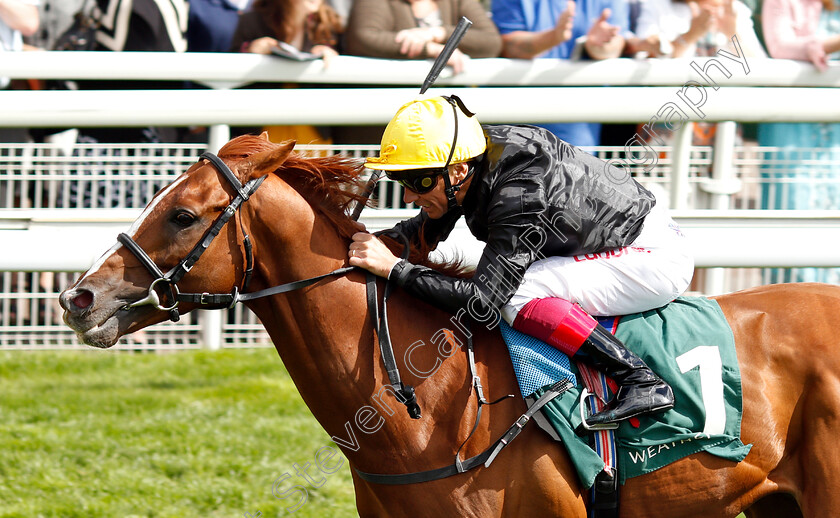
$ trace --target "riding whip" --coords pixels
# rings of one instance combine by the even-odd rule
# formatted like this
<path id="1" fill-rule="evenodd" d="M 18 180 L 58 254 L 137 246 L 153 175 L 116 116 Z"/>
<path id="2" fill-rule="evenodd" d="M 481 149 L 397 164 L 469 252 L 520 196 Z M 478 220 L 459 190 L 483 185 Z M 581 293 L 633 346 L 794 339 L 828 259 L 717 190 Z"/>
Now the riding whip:
<path id="1" fill-rule="evenodd" d="M 424 94 L 429 87 L 431 87 L 436 80 L 468 29 L 473 23 L 463 15 L 459 22 L 447 40 L 442 50 L 435 60 L 420 89 L 420 94 Z M 381 170 L 376 170 L 372 174 L 365 187 L 365 191 L 364 198 L 357 203 L 351 216 L 354 221 L 358 219 L 368 199 L 372 194 L 375 186 L 381 175 Z"/>

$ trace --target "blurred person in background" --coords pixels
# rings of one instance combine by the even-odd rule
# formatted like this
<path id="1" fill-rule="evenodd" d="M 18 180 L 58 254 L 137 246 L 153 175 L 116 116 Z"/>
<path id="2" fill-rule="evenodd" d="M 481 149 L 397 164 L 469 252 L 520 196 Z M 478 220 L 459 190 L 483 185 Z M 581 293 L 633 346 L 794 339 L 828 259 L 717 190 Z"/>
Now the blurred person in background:
<path id="1" fill-rule="evenodd" d="M 699 0 L 695 2 L 686 2 L 682 0 L 646 0 L 642 4 L 636 32 L 640 39 L 658 35 L 661 43 L 659 57 L 675 57 L 714 56 L 720 48 L 735 53 L 731 40 L 735 36 L 747 57 L 767 57 L 754 30 L 751 9 L 739 0 Z"/>
<path id="2" fill-rule="evenodd" d="M 354 0 L 348 24 L 347 41 L 347 52 L 353 55 L 389 59 L 434 59 L 440 54 L 448 38 L 463 15 L 473 23 L 447 62 L 456 74 L 464 70 L 467 58 L 483 58 L 498 57 L 502 47 L 502 41 L 497 29 L 478 0 Z"/>
<path id="3" fill-rule="evenodd" d="M 139 148 L 135 151 L 123 149 L 121 145 L 172 143 L 179 142 L 184 129 L 169 126 L 80 127 L 73 154 L 83 157 L 91 169 L 83 174 L 101 174 L 106 177 L 95 182 L 96 190 L 85 189 L 75 192 L 80 187 L 77 182 L 70 182 L 71 197 L 63 202 L 73 207 L 143 207 L 148 201 L 146 193 L 154 192 L 161 186 L 162 180 L 126 181 L 110 176 L 122 174 L 112 163 L 112 156 L 125 156 L 125 162 L 130 163 L 133 156 L 156 152 L 154 146 Z M 89 17 L 95 28 L 95 42 L 90 50 L 105 52 L 135 51 L 140 52 L 184 52 L 187 47 L 186 34 L 188 6 L 186 0 L 97 0 L 85 4 L 83 15 Z M 102 80 L 75 81 L 78 90 L 166 90 L 183 88 L 183 81 L 133 80 Z M 98 144 L 118 144 L 113 149 Z"/>
<path id="4" fill-rule="evenodd" d="M 773 146 L 781 149 L 765 153 L 761 173 L 763 181 L 762 186 L 761 209 L 793 209 L 840 210 L 840 123 L 767 123 L 758 125 L 758 141 L 760 146 Z M 835 0 L 764 0 L 762 8 L 762 21 L 764 38 L 770 57 L 808 61 L 823 72 L 828 68 L 828 59 L 840 59 L 840 10 Z M 764 269 L 764 283 L 793 282 L 826 282 L 840 285 L 840 269 L 795 268 L 791 269 Z"/>
<path id="5" fill-rule="evenodd" d="M 40 25 L 37 31 L 25 39 L 25 42 L 40 49 L 53 49 L 60 36 L 71 27 L 74 21 L 74 17 L 83 7 L 85 3 L 92 0 L 41 0 L 38 8 L 40 20 Z"/>
<path id="6" fill-rule="evenodd" d="M 840 11 L 835 0 L 764 0 L 762 7 L 762 23 L 765 35 L 765 42 L 769 53 L 773 58 L 809 61 L 822 71 L 827 69 L 829 57 L 837 59 L 838 55 L 830 56 L 840 52 Z"/>
<path id="7" fill-rule="evenodd" d="M 501 36 L 480 0 L 353 0 L 346 38 L 347 53 L 352 55 L 393 60 L 420 60 L 433 59 L 437 57 L 462 16 L 473 22 L 447 63 L 455 74 L 462 72 L 471 58 L 487 58 L 498 57 L 502 47 Z M 363 126 L 335 126 L 332 131 L 336 143 L 347 144 L 368 144 L 379 141 L 385 125 L 367 125 Z"/>
<path id="8" fill-rule="evenodd" d="M 189 0 L 189 8 L 187 32 L 188 52 L 228 52 L 237 26 L 240 13 L 246 11 L 252 0 Z"/>
<path id="9" fill-rule="evenodd" d="M 675 58 L 714 57 L 720 49 L 746 58 L 767 57 L 765 52 L 756 34 L 750 8 L 739 0 L 701 0 L 689 2 L 681 0 L 645 0 L 642 4 L 636 32 L 640 38 L 658 37 L 661 45 L 650 57 Z M 718 124 L 702 121 L 685 123 L 692 124 L 692 145 L 697 146 L 713 146 Z M 661 140 L 647 142 L 653 145 L 666 145 L 672 142 L 671 132 L 665 124 L 656 124 L 655 132 Z M 737 145 L 743 142 L 743 127 L 740 123 L 737 128 Z M 642 131 L 641 125 L 636 133 L 644 138 L 652 138 L 650 132 Z M 737 37 L 739 49 L 734 48 L 733 37 Z"/>
<path id="10" fill-rule="evenodd" d="M 492 5 L 493 20 L 501 33 L 503 44 L 501 57 L 524 59 L 543 58 L 600 60 L 620 57 L 624 53 L 627 42 L 632 36 L 629 31 L 630 17 L 629 4 L 624 0 L 493 0 Z M 551 131 L 562 140 L 579 147 L 597 146 L 600 141 L 601 125 L 596 123 L 553 123 L 538 125 Z M 573 98 L 565 102 L 574 102 Z"/>
<path id="11" fill-rule="evenodd" d="M 185 52 L 187 48 L 186 36 L 188 5 L 187 0 L 171 0 L 164 2 L 153 0 L 96 0 L 96 7 L 89 13 L 98 25 L 95 51 Z M 119 128 L 86 128 L 81 131 L 83 140 L 108 143 L 179 142 L 179 129 L 171 127 Z M 182 88 L 182 82 L 129 80 L 78 81 L 79 89 L 90 90 L 124 90 L 173 89 Z"/>
<path id="12" fill-rule="evenodd" d="M 2 52 L 18 52 L 24 49 L 23 37 L 32 35 L 38 30 L 40 22 L 38 8 L 39 0 L 0 0 L 0 60 L 2 60 Z M 25 129 L 11 128 L 0 128 L 0 142 L 24 142 L 28 140 L 28 134 Z M 0 76 L 0 89 L 15 88 L 10 78 Z"/>
<path id="13" fill-rule="evenodd" d="M 299 51 L 322 58 L 326 67 L 331 59 L 339 54 L 339 39 L 344 30 L 340 17 L 332 8 L 321 0 L 256 0 L 251 10 L 241 14 L 232 40 L 231 51 L 269 55 L 277 49 L 281 42 L 290 45 Z"/>
<path id="14" fill-rule="evenodd" d="M 339 55 L 341 39 L 344 29 L 339 14 L 322 0 L 255 0 L 251 9 L 241 14 L 231 43 L 231 51 L 270 55 L 290 46 L 297 52 L 301 59 L 322 58 L 325 67 L 329 66 L 330 60 Z M 264 128 L 269 134 L 270 140 L 277 142 L 293 139 L 302 144 L 327 144 L 331 142 L 329 128 L 318 128 L 308 125 L 275 125 Z M 251 87 L 292 87 L 295 85 L 274 85 L 258 84 Z"/>
<path id="15" fill-rule="evenodd" d="M 186 35 L 188 52 L 207 52 L 224 53 L 229 52 L 240 14 L 250 7 L 251 0 L 189 0 L 189 9 Z M 191 126 L 181 134 L 181 140 L 185 142 L 207 142 L 209 137 L 207 126 Z M 210 87 L 200 82 L 190 81 L 184 81 L 184 89 L 206 89 Z"/>
<path id="16" fill-rule="evenodd" d="M 96 40 L 101 47 L 97 50 L 116 51 L 148 51 L 183 52 L 187 50 L 186 32 L 187 28 L 189 1 L 185 0 L 96 0 L 97 8 L 93 12 L 100 25 Z"/>
<path id="17" fill-rule="evenodd" d="M 0 52 L 19 51 L 24 49 L 23 38 L 34 35 L 39 28 L 40 20 L 38 8 L 41 0 L 0 0 Z M 8 78 L 0 78 L 0 87 L 4 88 L 8 86 L 9 82 Z"/>

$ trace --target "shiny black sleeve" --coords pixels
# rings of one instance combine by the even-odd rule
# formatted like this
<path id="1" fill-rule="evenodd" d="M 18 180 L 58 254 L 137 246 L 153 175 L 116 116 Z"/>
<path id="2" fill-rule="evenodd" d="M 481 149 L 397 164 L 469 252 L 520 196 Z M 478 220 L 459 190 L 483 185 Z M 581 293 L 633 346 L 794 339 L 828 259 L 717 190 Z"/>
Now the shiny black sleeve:
<path id="1" fill-rule="evenodd" d="M 528 267 L 539 257 L 540 235 L 544 235 L 543 215 L 547 205 L 544 187 L 539 179 L 527 176 L 507 181 L 493 191 L 488 208 L 488 239 L 472 279 L 462 279 L 445 276 L 429 268 L 402 262 L 395 266 L 389 277 L 413 295 L 454 314 L 463 309 L 477 320 L 484 322 L 508 301 L 518 288 Z"/>
<path id="2" fill-rule="evenodd" d="M 419 237 L 422 231 L 424 240 L 432 249 L 436 248 L 437 244 L 447 238 L 453 229 L 462 214 L 460 209 L 448 211 L 443 217 L 436 220 L 429 218 L 425 212 L 421 212 L 412 218 L 397 223 L 392 229 L 403 234 L 416 246 L 420 244 Z"/>

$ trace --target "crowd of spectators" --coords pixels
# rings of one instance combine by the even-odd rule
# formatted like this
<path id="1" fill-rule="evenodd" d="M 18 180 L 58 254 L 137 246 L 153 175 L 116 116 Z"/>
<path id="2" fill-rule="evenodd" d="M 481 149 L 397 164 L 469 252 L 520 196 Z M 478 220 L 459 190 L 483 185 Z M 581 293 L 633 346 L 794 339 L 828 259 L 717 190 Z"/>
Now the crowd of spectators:
<path id="1" fill-rule="evenodd" d="M 73 23 L 76 12 L 97 20 L 96 50 L 164 50 L 210 52 L 245 52 L 292 55 L 299 59 L 323 59 L 325 66 L 338 54 L 390 59 L 429 59 L 437 56 L 458 20 L 464 15 L 474 23 L 448 62 L 455 74 L 464 70 L 472 58 L 499 57 L 523 59 L 555 58 L 573 60 L 600 60 L 618 57 L 655 58 L 707 56 L 730 47 L 734 35 L 748 57 L 768 56 L 809 61 L 823 71 L 831 54 L 840 51 L 840 32 L 831 23 L 837 12 L 836 0 L 333 0 L 173 0 L 165 13 L 155 0 L 0 0 L 0 51 L 22 51 L 24 40 L 38 48 L 53 48 L 58 37 Z M 571 144 L 583 147 L 617 143 L 601 133 L 601 125 L 590 123 L 544 125 Z M 8 87 L 8 80 L 0 79 L 0 88 Z M 174 135 L 142 137 L 172 139 Z M 707 128 L 697 134 L 714 134 Z M 113 22 L 128 19 L 127 25 Z"/>
<path id="2" fill-rule="evenodd" d="M 469 59 L 491 57 L 526 59 L 555 58 L 573 60 L 600 60 L 618 57 L 657 58 L 707 56 L 730 47 L 734 35 L 748 57 L 766 56 L 806 60 L 823 70 L 831 53 L 840 51 L 840 35 L 829 19 L 837 13 L 836 0 L 333 0 L 173 0 L 171 12 L 162 12 L 155 0 L 0 0 L 0 50 L 22 50 L 24 40 L 38 48 L 53 48 L 58 37 L 72 24 L 77 11 L 99 22 L 96 40 L 97 50 L 166 50 L 208 52 L 245 52 L 292 55 L 299 59 L 323 59 L 325 66 L 338 54 L 390 59 L 432 59 L 440 53 L 449 34 L 463 15 L 474 22 L 448 63 L 456 75 L 469 66 Z M 580 147 L 621 144 L 625 134 L 603 133 L 600 123 L 560 123 L 544 125 L 564 140 Z M 714 133 L 713 125 L 697 125 L 698 145 Z M 179 137 L 173 134 L 148 136 L 142 138 L 168 140 Z M 126 26 L 108 26 L 109 21 L 130 19 Z M 114 9 L 130 12 L 129 16 L 113 15 Z M 5 88 L 8 82 L 0 78 L 0 87 Z"/>

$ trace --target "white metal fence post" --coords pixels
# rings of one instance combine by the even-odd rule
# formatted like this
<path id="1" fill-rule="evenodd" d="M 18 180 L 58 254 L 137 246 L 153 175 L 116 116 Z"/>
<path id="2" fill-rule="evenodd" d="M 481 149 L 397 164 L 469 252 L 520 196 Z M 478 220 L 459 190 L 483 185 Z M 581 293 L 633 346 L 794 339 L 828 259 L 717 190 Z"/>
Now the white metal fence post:
<path id="1" fill-rule="evenodd" d="M 209 350 L 219 350 L 222 346 L 222 330 L 223 325 L 222 316 L 224 312 L 220 310 L 200 310 L 199 319 L 201 342 L 202 347 Z"/>
<path id="2" fill-rule="evenodd" d="M 675 132 L 672 151 L 673 155 L 670 191 L 670 208 L 677 210 L 689 209 L 689 168 L 692 143 L 693 130 L 694 124 L 688 120 L 682 127 Z"/>
<path id="3" fill-rule="evenodd" d="M 214 153 L 218 153 L 219 149 L 230 140 L 230 127 L 226 124 L 214 124 L 209 127 L 208 132 L 208 151 Z"/>
<path id="4" fill-rule="evenodd" d="M 700 187 L 710 194 L 709 208 L 715 210 L 725 210 L 730 209 L 731 195 L 741 190 L 741 183 L 735 176 L 735 171 L 733 166 L 735 142 L 737 126 L 735 121 L 725 121 L 717 124 L 715 137 L 713 165 L 710 180 L 701 183 Z M 706 295 L 717 295 L 726 292 L 726 271 L 722 268 L 709 268 L 706 273 L 703 290 Z"/>
<path id="5" fill-rule="evenodd" d="M 200 312 L 199 316 L 201 343 L 202 347 L 211 350 L 216 350 L 221 349 L 222 345 L 223 325 L 223 311 L 215 310 L 205 310 Z M 228 125 L 219 124 L 210 126 L 208 130 L 208 151 L 215 153 L 230 139 L 230 129 Z"/>

